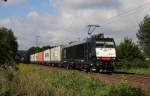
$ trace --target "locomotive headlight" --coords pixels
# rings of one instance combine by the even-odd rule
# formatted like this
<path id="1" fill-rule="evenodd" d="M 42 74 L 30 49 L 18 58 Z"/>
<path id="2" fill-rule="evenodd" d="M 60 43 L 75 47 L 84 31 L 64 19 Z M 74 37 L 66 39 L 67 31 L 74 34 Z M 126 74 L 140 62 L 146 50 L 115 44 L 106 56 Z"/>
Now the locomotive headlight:
<path id="1" fill-rule="evenodd" d="M 111 59 L 115 60 L 115 58 L 113 58 Z"/>
<path id="2" fill-rule="evenodd" d="M 63 61 L 65 63 L 68 61 Z"/>
<path id="3" fill-rule="evenodd" d="M 84 60 L 81 60 L 81 62 L 84 62 Z"/>

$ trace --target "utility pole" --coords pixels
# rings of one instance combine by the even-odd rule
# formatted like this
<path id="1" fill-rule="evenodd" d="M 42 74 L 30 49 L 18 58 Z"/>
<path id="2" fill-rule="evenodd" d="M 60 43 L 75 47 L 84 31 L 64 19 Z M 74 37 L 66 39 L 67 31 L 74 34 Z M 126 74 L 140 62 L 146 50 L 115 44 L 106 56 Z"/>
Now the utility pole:
<path id="1" fill-rule="evenodd" d="M 36 43 L 36 47 L 39 47 L 39 40 L 40 36 L 37 35 L 35 38 L 36 40 L 35 41 Z"/>

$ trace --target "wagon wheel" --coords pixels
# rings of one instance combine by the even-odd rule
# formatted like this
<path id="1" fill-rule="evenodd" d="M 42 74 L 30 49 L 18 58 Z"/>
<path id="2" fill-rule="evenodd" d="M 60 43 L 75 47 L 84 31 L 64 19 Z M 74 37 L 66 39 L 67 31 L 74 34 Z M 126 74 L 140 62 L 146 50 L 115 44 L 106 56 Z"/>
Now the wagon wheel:
<path id="1" fill-rule="evenodd" d="M 66 69 L 70 69 L 70 64 L 68 62 L 66 65 Z"/>
<path id="2" fill-rule="evenodd" d="M 83 70 L 83 71 L 87 72 L 91 72 L 90 71 L 91 68 L 89 64 L 85 64 Z"/>

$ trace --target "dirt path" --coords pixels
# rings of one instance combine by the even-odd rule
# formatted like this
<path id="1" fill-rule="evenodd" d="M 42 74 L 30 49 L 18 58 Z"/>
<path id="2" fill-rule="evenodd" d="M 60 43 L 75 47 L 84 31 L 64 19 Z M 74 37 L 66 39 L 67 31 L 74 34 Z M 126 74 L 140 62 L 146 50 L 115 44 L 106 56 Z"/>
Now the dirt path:
<path id="1" fill-rule="evenodd" d="M 113 84 L 117 84 L 123 80 L 123 79 L 127 80 L 130 85 L 135 87 L 143 89 L 148 95 L 149 93 L 149 96 L 150 96 L 150 76 L 134 74 L 127 73 L 123 73 L 117 72 L 110 74 L 94 73 L 88 73 L 81 71 L 77 71 L 80 72 L 81 75 L 87 76 L 95 78 L 102 80 L 103 80 L 107 83 Z M 66 71 L 66 69 L 53 67 L 45 67 L 47 68 L 52 71 Z M 44 67 L 46 66 L 42 66 Z"/>
<path id="2" fill-rule="evenodd" d="M 124 80 L 124 79 L 128 81 L 129 85 L 139 88 L 143 89 L 146 93 L 150 95 L 150 76 L 146 76 L 134 74 L 119 74 L 115 73 L 109 74 L 105 74 L 93 73 L 89 73 L 91 74 L 84 73 L 84 75 L 85 75 L 96 78 L 104 80 L 106 83 L 117 84 L 120 82 L 122 81 L 120 80 Z"/>

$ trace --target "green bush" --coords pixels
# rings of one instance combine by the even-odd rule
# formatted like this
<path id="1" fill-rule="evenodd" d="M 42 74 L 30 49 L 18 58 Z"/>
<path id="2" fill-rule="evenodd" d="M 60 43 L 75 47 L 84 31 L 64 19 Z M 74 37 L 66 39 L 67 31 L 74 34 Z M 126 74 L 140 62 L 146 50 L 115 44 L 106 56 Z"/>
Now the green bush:
<path id="1" fill-rule="evenodd" d="M 127 60 L 131 61 L 135 59 L 139 59 L 144 60 L 144 56 L 137 44 L 133 42 L 133 40 L 129 38 L 123 38 L 125 39 L 121 42 L 120 43 L 116 48 L 117 50 L 117 58 L 120 60 Z"/>
<path id="2" fill-rule="evenodd" d="M 118 45 L 116 49 L 117 49 L 117 57 L 119 64 L 121 68 L 147 68 L 149 65 L 148 64 L 144 59 L 144 55 L 141 51 L 141 50 L 137 44 L 133 42 L 133 40 L 128 38 L 124 38 L 124 40 Z"/>

